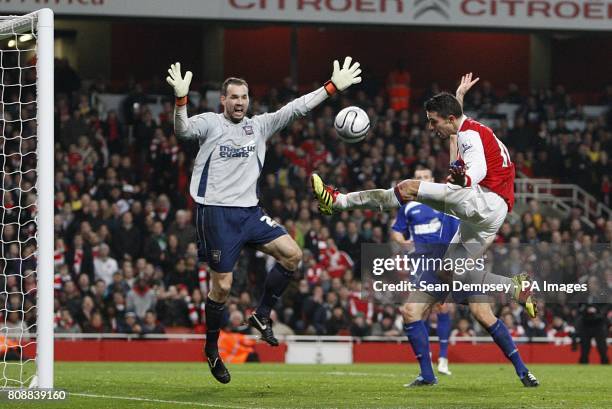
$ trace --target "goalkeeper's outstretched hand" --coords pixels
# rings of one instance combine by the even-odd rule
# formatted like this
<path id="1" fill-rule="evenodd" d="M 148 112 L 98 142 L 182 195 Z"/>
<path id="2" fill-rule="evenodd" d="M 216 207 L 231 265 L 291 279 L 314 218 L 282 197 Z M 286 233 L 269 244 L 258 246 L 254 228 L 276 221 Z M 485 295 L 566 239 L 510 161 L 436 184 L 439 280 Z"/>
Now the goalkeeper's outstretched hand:
<path id="1" fill-rule="evenodd" d="M 360 83 L 362 80 L 360 75 L 362 71 L 358 62 L 356 62 L 351 65 L 352 59 L 350 56 L 346 56 L 342 67 L 341 69 L 338 59 L 333 62 L 333 73 L 331 79 L 331 81 L 337 90 L 343 91 L 354 84 Z"/>
<path id="2" fill-rule="evenodd" d="M 171 65 L 170 69 L 168 69 L 169 76 L 165 79 L 174 89 L 175 97 L 180 98 L 185 97 L 188 93 L 191 80 L 193 75 L 191 71 L 187 71 L 184 77 L 182 77 L 181 72 L 181 66 L 179 62 Z"/>

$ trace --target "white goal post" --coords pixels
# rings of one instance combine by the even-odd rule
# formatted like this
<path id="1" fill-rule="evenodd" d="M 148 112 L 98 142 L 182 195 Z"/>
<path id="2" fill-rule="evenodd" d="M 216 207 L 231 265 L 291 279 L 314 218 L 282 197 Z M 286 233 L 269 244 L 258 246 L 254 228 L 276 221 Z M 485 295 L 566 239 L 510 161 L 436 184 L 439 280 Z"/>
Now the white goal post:
<path id="1" fill-rule="evenodd" d="M 3 166 L 0 172 L 2 177 L 1 228 L 2 264 L 0 294 L 0 334 L 3 354 L 2 367 L 0 371 L 0 388 L 21 388 L 26 387 L 53 388 L 54 318 L 54 265 L 53 260 L 54 240 L 54 16 L 51 9 L 42 9 L 29 14 L 20 16 L 0 16 L 0 89 L 1 93 L 0 106 L 0 156 Z M 31 371 L 24 370 L 25 363 L 35 361 L 35 369 Z M 21 300 L 21 311 L 13 305 L 15 300 Z M 18 362 L 9 364 L 8 353 Z M 35 346 L 35 358 L 25 351 L 33 351 Z"/>

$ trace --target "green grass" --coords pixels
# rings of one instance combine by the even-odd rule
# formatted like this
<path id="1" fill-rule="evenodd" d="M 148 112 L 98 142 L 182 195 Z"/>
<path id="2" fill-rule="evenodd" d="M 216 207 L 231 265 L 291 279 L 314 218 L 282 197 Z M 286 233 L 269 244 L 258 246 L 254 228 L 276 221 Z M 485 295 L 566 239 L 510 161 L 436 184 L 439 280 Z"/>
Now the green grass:
<path id="1" fill-rule="evenodd" d="M 229 366 L 233 380 L 226 386 L 214 381 L 204 363 L 56 363 L 56 387 L 67 390 L 70 395 L 67 402 L 9 404 L 11 408 L 136 408 L 171 408 L 208 407 L 229 408 L 408 408 L 595 408 L 610 407 L 610 392 L 612 388 L 612 372 L 609 366 L 547 365 L 529 365 L 541 383 L 540 388 L 523 388 L 510 365 L 451 364 L 452 376 L 440 378 L 439 386 L 407 390 L 401 386 L 417 374 L 417 365 L 312 365 L 250 364 Z M 129 397 L 148 400 L 129 400 Z M 81 394 L 99 395 L 93 397 Z"/>

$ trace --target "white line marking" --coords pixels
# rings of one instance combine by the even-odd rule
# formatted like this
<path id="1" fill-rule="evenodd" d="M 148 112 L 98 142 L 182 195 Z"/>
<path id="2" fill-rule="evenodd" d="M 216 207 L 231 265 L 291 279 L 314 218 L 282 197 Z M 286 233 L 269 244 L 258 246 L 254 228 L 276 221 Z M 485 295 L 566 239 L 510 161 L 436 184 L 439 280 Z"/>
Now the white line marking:
<path id="1" fill-rule="evenodd" d="M 199 402 L 178 401 L 174 400 L 167 400 L 147 398 L 131 397 L 124 396 L 102 395 L 98 394 L 78 393 L 74 393 L 70 392 L 69 395 L 93 398 L 110 399 L 122 400 L 139 401 L 149 402 L 164 403 L 184 405 L 195 406 L 210 407 L 217 408 L 240 409 L 248 409 L 251 407 L 237 406 L 232 406 L 225 404 L 214 404 Z"/>
<path id="2" fill-rule="evenodd" d="M 401 377 L 405 375 L 400 374 L 379 373 L 361 372 L 351 372 L 339 371 L 321 372 L 297 371 L 253 371 L 249 370 L 247 371 L 243 371 L 237 370 L 236 367 L 232 368 L 232 373 L 239 373 L 242 375 L 277 375 L 281 373 L 284 374 L 309 375 L 316 374 L 317 376 L 321 375 L 336 376 L 364 376 L 387 377 Z"/>

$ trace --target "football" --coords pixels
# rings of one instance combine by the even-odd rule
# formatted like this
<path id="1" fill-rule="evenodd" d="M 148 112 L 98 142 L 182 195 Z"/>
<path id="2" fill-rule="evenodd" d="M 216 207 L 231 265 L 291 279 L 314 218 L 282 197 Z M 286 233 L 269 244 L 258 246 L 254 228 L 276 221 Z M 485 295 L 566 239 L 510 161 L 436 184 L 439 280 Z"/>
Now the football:
<path id="1" fill-rule="evenodd" d="M 348 143 L 354 143 L 362 141 L 366 136 L 370 128 L 370 119 L 364 110 L 355 106 L 350 106 L 341 110 L 335 117 L 334 126 L 339 137 L 344 141 Z"/>

